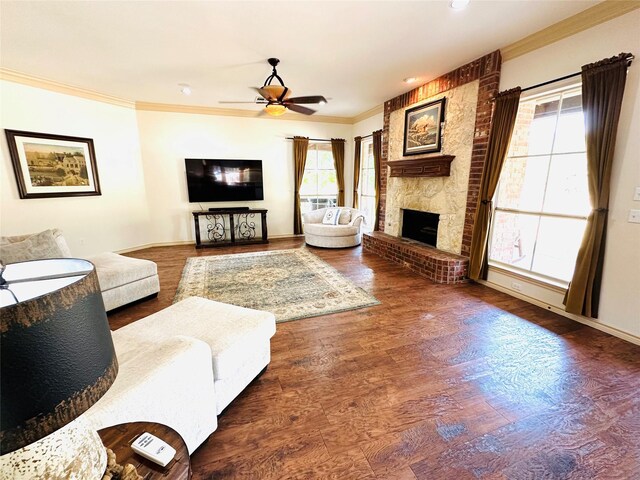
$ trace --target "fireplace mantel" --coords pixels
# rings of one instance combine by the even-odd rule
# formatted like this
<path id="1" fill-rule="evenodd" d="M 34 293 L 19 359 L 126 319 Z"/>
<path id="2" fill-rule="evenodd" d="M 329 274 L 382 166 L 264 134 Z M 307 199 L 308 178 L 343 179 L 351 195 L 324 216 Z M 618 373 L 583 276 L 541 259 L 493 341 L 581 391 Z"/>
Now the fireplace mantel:
<path id="1" fill-rule="evenodd" d="M 398 160 L 388 162 L 391 177 L 439 177 L 450 176 L 450 166 L 455 156 L 451 155 L 432 155 L 423 157 Z"/>

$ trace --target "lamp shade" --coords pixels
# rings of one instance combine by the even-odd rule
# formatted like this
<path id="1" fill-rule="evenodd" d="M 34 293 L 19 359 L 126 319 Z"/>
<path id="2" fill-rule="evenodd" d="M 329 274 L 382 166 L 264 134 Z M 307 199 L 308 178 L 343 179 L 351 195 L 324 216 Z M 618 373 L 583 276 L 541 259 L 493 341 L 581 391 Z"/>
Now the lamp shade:
<path id="1" fill-rule="evenodd" d="M 85 260 L 67 258 L 40 260 L 9 264 L 0 280 L 0 332 L 1 336 L 0 365 L 1 382 L 0 451 L 3 455 L 35 442 L 66 425 L 82 414 L 108 390 L 117 375 L 118 366 L 103 302 L 94 265 Z"/>

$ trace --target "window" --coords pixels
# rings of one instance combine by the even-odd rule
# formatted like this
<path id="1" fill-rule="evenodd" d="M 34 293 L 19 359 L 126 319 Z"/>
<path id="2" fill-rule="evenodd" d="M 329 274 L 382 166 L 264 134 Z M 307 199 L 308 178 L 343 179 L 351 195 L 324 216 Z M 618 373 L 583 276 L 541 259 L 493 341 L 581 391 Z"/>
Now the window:
<path id="1" fill-rule="evenodd" d="M 375 198 L 376 194 L 375 189 L 375 172 L 373 150 L 373 142 L 370 138 L 362 141 L 361 148 L 360 176 L 358 189 L 359 193 L 359 209 L 365 214 L 366 223 L 363 227 L 364 230 L 371 231 L 373 228 L 375 220 L 375 213 L 376 203 Z"/>
<path id="2" fill-rule="evenodd" d="M 331 145 L 326 143 L 313 143 L 309 142 L 307 156 L 302 184 L 300 191 L 301 212 L 304 213 L 321 208 L 334 206 L 336 205 L 338 189 L 337 185 L 336 174 L 332 152 Z"/>
<path id="3" fill-rule="evenodd" d="M 503 167 L 494 202 L 495 207 L 490 240 L 489 259 L 491 265 L 507 267 L 528 275 L 566 285 L 572 278 L 576 258 L 586 224 L 586 219 L 591 209 L 588 192 L 586 151 L 580 87 L 575 86 L 555 93 L 521 100 L 507 158 Z"/>

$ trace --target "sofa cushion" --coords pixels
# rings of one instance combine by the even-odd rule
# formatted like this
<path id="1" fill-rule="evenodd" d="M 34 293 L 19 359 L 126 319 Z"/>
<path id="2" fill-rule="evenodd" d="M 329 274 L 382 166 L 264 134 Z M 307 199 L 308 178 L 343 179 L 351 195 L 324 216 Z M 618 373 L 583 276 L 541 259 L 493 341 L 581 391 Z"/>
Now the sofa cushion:
<path id="1" fill-rule="evenodd" d="M 101 290 L 102 292 L 149 277 L 153 276 L 157 274 L 157 266 L 154 262 L 147 260 L 128 257 L 108 252 L 86 258 L 95 265 Z"/>
<path id="2" fill-rule="evenodd" d="M 276 332 L 275 318 L 272 313 L 250 309 L 197 297 L 190 297 L 173 305 L 117 330 L 113 334 L 115 340 L 118 336 L 136 337 L 145 342 L 160 342 L 177 335 L 185 335 L 204 341 L 211 347 L 215 380 L 233 377 L 243 364 L 248 352 L 258 351 Z"/>
<path id="3" fill-rule="evenodd" d="M 357 235 L 359 231 L 358 227 L 354 226 L 342 225 L 335 225 L 313 224 L 304 224 L 304 229 L 305 233 L 309 233 L 314 235 L 323 236 L 350 236 Z"/>
<path id="4" fill-rule="evenodd" d="M 0 241 L 0 258 L 6 263 L 14 263 L 38 259 L 55 258 L 60 258 L 64 256 L 59 246 L 54 237 L 52 230 L 45 230 L 45 231 L 25 237 L 17 242 L 11 237 L 3 237 Z"/>

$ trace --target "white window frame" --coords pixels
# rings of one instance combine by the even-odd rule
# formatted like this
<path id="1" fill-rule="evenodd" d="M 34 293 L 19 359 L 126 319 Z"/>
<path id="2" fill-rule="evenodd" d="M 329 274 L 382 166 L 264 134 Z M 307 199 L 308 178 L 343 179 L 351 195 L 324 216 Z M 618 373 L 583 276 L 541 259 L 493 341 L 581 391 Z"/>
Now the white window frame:
<path id="1" fill-rule="evenodd" d="M 490 268 L 494 267 L 555 287 L 567 288 L 569 283 L 563 279 L 556 278 L 545 274 L 489 258 L 488 263 Z M 537 211 L 499 207 L 500 179 L 492 203 L 492 218 L 495 218 L 496 212 L 501 212 L 524 215 L 552 218 L 564 219 L 587 220 L 588 216 L 545 212 L 541 210 Z M 561 93 L 561 103 L 564 95 L 572 93 L 581 87 L 581 83 L 575 83 L 548 91 L 531 95 L 520 99 L 521 104 L 532 100 L 555 96 Z M 554 157 L 579 154 L 586 154 L 586 150 L 580 151 L 513 156 L 507 158 L 517 158 L 550 157 L 550 166 Z M 489 235 L 488 255 L 490 256 L 493 239 L 495 221 L 491 223 Z M 562 104 L 559 104 L 551 150 L 555 142 Z M 537 226 L 535 241 L 532 252 L 532 268 L 540 227 L 540 221 Z M 545 198 L 551 167 L 549 166 L 545 183 L 543 199 Z"/>

